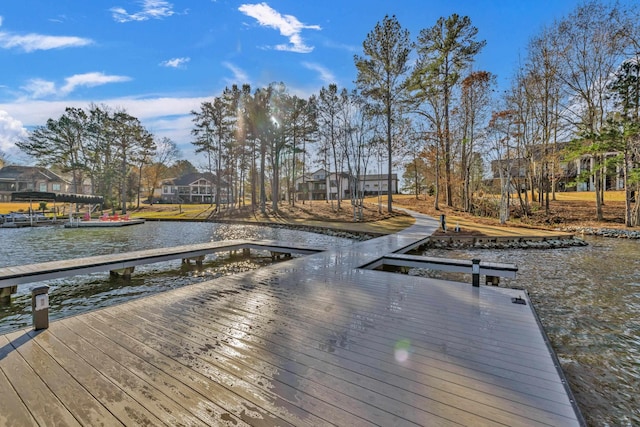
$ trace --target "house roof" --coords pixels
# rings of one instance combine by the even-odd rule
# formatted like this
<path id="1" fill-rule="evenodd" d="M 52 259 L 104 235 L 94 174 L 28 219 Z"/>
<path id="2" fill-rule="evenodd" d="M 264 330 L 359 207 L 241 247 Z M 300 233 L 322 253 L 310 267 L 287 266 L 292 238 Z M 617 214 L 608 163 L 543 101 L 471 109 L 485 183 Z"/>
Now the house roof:
<path id="1" fill-rule="evenodd" d="M 216 178 L 214 174 L 207 172 L 202 173 L 196 172 L 198 173 L 190 173 L 177 178 L 173 178 L 163 181 L 163 184 L 166 184 L 180 186 L 187 186 L 194 183 L 200 179 L 204 179 L 212 183 L 215 182 Z"/>
<path id="2" fill-rule="evenodd" d="M 11 165 L 9 166 L 5 166 L 0 169 L 0 180 L 11 181 L 29 181 L 42 180 L 62 182 L 66 182 L 63 178 L 43 167 L 33 166 L 25 166 Z"/>

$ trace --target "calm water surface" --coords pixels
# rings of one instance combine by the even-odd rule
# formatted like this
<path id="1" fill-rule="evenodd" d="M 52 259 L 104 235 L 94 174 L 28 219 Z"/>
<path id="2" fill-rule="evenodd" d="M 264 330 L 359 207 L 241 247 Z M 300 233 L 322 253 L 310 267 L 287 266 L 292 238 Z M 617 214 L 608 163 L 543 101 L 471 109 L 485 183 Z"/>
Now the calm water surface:
<path id="1" fill-rule="evenodd" d="M 518 279 L 502 279 L 502 285 L 522 287 L 527 289 L 558 357 L 585 418 L 590 426 L 640 426 L 640 294 L 640 241 L 606 238 L 585 238 L 590 246 L 551 250 L 471 250 L 447 251 L 445 256 L 464 259 L 477 258 L 487 261 L 514 263 L 519 266 Z M 443 256 L 442 251 L 429 250 L 424 255 Z M 444 275 L 431 272 L 430 277 L 445 277 Z"/>
<path id="2" fill-rule="evenodd" d="M 428 251 L 425 255 L 514 263 L 519 267 L 518 279 L 502 279 L 502 285 L 527 288 L 589 426 L 640 426 L 640 398 L 636 391 L 640 388 L 640 241 L 620 239 L 587 239 L 589 246 L 554 250 L 522 250 L 496 251 L 486 250 Z M 145 249 L 241 238 L 270 239 L 327 246 L 353 244 L 350 240 L 298 231 L 252 226 L 203 223 L 174 223 L 148 222 L 143 225 L 113 229 L 67 229 L 50 227 L 0 230 L 0 267 Z M 109 278 L 105 272 L 50 282 L 51 319 L 59 318 L 223 275 L 255 268 L 271 261 L 266 257 L 231 261 L 213 255 L 208 257 L 203 270 L 181 268 L 180 261 L 139 266 L 130 281 Z M 29 326 L 31 322 L 29 285 L 21 285 L 10 306 L 0 307 L 0 333 Z M 433 272 L 416 272 L 412 273 L 470 282 L 470 278 Z"/>

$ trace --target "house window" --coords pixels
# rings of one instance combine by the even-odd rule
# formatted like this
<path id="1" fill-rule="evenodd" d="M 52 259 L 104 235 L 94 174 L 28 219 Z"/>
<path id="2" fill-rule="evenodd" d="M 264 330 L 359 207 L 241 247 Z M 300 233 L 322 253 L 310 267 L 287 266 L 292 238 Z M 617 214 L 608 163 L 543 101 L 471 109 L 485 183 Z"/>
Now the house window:
<path id="1" fill-rule="evenodd" d="M 39 186 L 39 191 L 42 192 L 46 192 L 47 190 L 47 184 L 45 183 L 40 183 Z"/>
<path id="2" fill-rule="evenodd" d="M 57 183 L 53 183 L 55 184 L 52 184 L 52 190 L 55 191 L 61 191 L 61 184 Z"/>

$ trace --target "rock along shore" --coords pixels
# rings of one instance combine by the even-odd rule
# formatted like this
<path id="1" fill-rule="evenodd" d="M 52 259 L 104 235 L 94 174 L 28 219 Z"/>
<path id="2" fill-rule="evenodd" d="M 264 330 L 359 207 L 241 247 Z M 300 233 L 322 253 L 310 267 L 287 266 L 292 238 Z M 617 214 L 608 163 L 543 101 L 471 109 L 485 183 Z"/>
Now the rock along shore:
<path id="1" fill-rule="evenodd" d="M 597 236 L 615 238 L 640 239 L 640 230 L 613 229 L 609 228 L 585 227 L 564 227 L 562 231 L 570 232 L 579 234 Z"/>
<path id="2" fill-rule="evenodd" d="M 432 236 L 423 246 L 424 249 L 440 249 L 445 250 L 466 249 L 550 249 L 563 248 L 588 245 L 584 240 L 571 236 L 563 236 L 541 237 L 536 236 L 526 237 L 527 236 L 509 237 L 503 236 L 497 237 L 477 236 L 479 237 L 463 236 L 458 237 L 452 236 Z"/>

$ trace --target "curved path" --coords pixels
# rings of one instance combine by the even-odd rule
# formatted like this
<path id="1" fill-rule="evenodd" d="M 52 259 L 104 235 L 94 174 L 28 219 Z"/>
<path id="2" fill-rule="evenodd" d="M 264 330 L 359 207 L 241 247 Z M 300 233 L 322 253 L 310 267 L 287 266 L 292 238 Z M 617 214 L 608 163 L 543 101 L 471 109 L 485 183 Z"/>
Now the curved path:
<path id="1" fill-rule="evenodd" d="M 416 224 L 398 233 L 296 259 L 238 275 L 225 277 L 55 322 L 44 332 L 21 331 L 0 337 L 0 425 L 119 425 L 336 425 L 347 426 L 448 425 L 580 426 L 580 416 L 575 409 L 525 293 L 519 291 L 422 278 L 358 268 L 386 254 L 405 251 L 430 235 L 440 225 L 435 220 L 416 213 Z M 528 305 L 513 304 L 511 297 L 522 296 Z"/>

